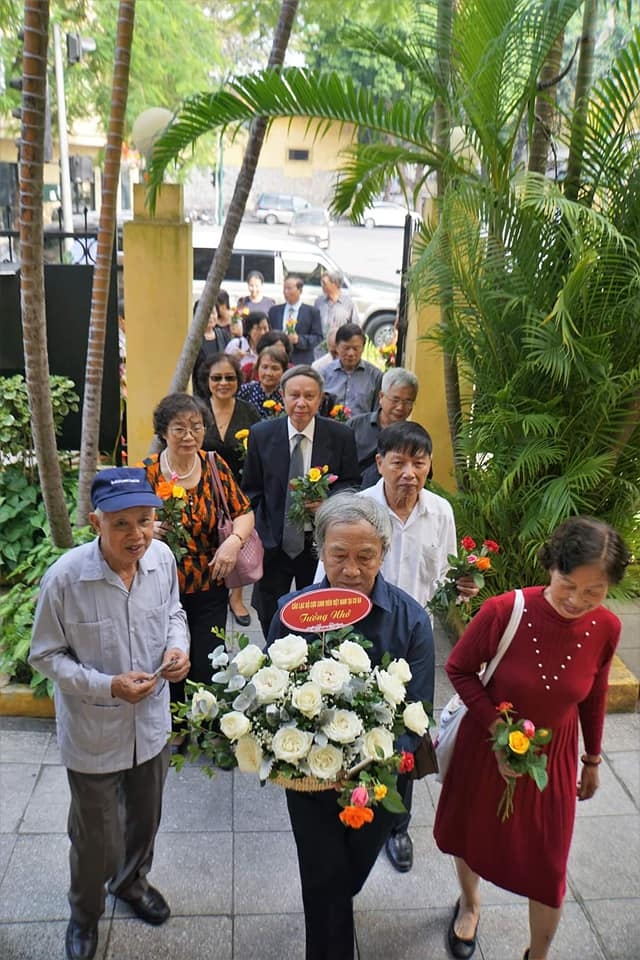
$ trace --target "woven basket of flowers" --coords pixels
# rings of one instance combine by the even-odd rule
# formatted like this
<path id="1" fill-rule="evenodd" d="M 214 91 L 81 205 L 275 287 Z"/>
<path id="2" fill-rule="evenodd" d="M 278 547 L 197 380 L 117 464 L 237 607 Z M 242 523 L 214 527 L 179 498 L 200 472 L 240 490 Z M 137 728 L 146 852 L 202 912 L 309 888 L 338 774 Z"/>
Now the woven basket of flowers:
<path id="1" fill-rule="evenodd" d="M 238 653 L 222 644 L 210 655 L 213 669 L 211 685 L 187 683 L 192 699 L 171 709 L 188 725 L 191 742 L 188 759 L 199 760 L 206 773 L 212 767 L 237 768 L 286 789 L 306 793 L 334 790 L 344 824 L 355 827 L 371 820 L 377 803 L 394 814 L 405 811 L 396 786 L 397 776 L 413 768 L 413 755 L 395 749 L 398 737 L 411 731 L 422 738 L 430 723 L 422 702 L 406 703 L 406 685 L 412 677 L 407 661 L 386 659 L 374 668 L 366 651 L 372 643 L 349 628 L 330 631 L 315 639 L 290 634 L 275 641 L 266 653 L 240 636 Z M 180 767 L 186 758 L 177 754 L 173 762 Z"/>

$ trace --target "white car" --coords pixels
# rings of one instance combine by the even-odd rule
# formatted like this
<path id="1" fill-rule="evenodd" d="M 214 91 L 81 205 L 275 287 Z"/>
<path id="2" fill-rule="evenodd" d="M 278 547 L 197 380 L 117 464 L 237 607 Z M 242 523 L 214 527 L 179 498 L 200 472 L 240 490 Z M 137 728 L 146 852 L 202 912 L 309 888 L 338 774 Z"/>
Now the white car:
<path id="1" fill-rule="evenodd" d="M 376 227 L 393 227 L 404 228 L 407 214 L 409 212 L 404 205 L 391 201 L 380 200 L 373 202 L 371 206 L 365 209 L 362 215 L 362 223 L 368 229 L 372 229 Z"/>

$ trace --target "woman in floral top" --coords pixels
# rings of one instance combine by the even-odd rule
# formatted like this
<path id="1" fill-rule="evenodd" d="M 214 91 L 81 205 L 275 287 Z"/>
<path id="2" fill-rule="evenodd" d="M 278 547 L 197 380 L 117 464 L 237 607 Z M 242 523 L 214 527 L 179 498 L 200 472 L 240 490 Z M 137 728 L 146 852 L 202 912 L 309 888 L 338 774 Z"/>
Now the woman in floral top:
<path id="1" fill-rule="evenodd" d="M 280 389 L 280 381 L 288 366 L 288 360 L 285 354 L 279 347 L 269 346 L 260 351 L 257 363 L 257 373 L 258 379 L 243 383 L 238 392 L 238 398 L 252 405 L 264 420 L 276 415 L 284 409 L 283 399 Z M 279 405 L 279 410 L 275 408 L 273 404 Z M 265 407 L 267 401 L 271 402 Z"/>
<path id="2" fill-rule="evenodd" d="M 201 447 L 205 432 L 205 416 L 209 421 L 209 412 L 195 399 L 184 392 L 166 396 L 158 405 L 153 414 L 154 431 L 163 445 L 162 451 L 145 459 L 142 464 L 153 487 L 162 490 L 165 483 L 179 484 L 186 492 L 185 506 L 182 515 L 182 525 L 189 533 L 185 554 L 177 562 L 181 602 L 186 612 L 191 638 L 189 679 L 198 682 L 210 682 L 211 666 L 208 656 L 218 642 L 211 630 L 216 626 L 222 629 L 226 626 L 228 594 L 224 579 L 234 567 L 241 549 L 253 529 L 254 516 L 247 498 L 237 484 L 226 462 L 215 454 L 216 462 L 233 522 L 233 532 L 222 544 L 218 544 L 217 521 L 213 480 L 206 453 Z M 184 683 L 171 685 L 171 700 L 184 700 Z M 157 536 L 162 537 L 161 523 L 157 523 Z"/>

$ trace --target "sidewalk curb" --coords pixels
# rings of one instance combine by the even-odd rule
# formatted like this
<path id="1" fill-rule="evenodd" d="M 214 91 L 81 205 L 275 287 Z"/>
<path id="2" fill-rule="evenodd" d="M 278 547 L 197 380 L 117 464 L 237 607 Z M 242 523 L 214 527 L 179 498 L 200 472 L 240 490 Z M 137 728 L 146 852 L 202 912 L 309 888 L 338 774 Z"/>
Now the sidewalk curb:
<path id="1" fill-rule="evenodd" d="M 640 689 L 639 681 L 627 667 L 617 654 L 613 658 L 610 671 L 607 698 L 607 713 L 634 712 L 637 708 Z"/>
<path id="2" fill-rule="evenodd" d="M 36 696 L 27 684 L 10 684 L 0 688 L 0 716 L 55 718 L 55 712 L 53 698 Z M 640 691 L 640 684 L 638 680 L 618 656 L 614 655 L 610 672 L 607 699 L 607 713 L 636 712 Z"/>

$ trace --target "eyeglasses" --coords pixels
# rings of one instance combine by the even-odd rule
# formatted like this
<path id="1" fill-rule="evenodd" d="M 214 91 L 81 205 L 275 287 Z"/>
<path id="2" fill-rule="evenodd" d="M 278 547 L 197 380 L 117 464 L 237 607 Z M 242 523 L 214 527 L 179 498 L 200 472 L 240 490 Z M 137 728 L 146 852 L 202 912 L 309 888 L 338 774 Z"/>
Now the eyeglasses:
<path id="1" fill-rule="evenodd" d="M 197 437 L 204 433 L 205 429 L 203 424 L 192 424 L 188 427 L 180 426 L 170 426 L 168 429 L 168 433 L 179 439 L 185 439 L 187 435 L 191 434 L 193 437 Z"/>
<path id="2" fill-rule="evenodd" d="M 223 382 L 237 382 L 237 377 L 235 374 L 231 375 L 226 375 L 216 374 L 214 375 L 210 375 L 209 380 L 211 382 L 218 383 Z"/>
<path id="3" fill-rule="evenodd" d="M 409 409 L 413 407 L 415 402 L 414 400 L 406 399 L 401 399 L 387 396 L 386 398 L 390 405 L 396 407 L 400 406 L 409 408 Z"/>

